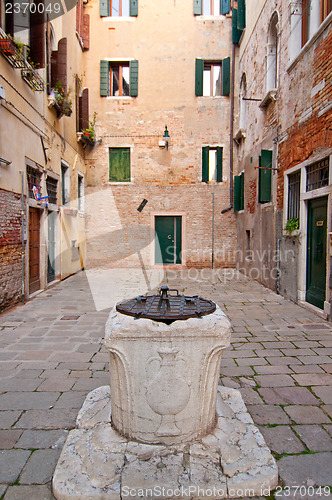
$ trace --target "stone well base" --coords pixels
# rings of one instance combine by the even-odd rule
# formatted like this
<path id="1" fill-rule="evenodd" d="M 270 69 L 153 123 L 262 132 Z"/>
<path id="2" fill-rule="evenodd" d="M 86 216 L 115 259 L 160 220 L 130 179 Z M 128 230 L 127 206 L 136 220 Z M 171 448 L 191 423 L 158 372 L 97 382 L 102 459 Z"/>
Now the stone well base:
<path id="1" fill-rule="evenodd" d="M 87 500 L 113 500 L 154 498 L 173 499 L 234 498 L 244 496 L 266 496 L 276 487 L 278 478 L 277 466 L 261 434 L 254 424 L 246 408 L 239 391 L 223 387 L 218 387 L 217 407 L 218 423 L 213 433 L 197 441 L 169 446 L 152 444 L 148 445 L 128 440 L 114 431 L 109 422 L 110 416 L 110 386 L 103 386 L 89 393 L 77 418 L 77 428 L 70 432 L 59 459 L 53 478 L 53 493 L 58 500 L 72 499 Z"/>

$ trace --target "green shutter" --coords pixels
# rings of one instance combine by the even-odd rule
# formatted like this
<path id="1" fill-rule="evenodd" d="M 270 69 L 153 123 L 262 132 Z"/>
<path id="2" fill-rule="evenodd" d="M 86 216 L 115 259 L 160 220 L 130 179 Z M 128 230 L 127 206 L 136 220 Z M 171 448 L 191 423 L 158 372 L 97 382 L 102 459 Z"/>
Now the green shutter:
<path id="1" fill-rule="evenodd" d="M 240 30 L 244 30 L 246 25 L 246 13 L 245 0 L 238 0 L 237 22 L 237 28 Z"/>
<path id="2" fill-rule="evenodd" d="M 129 64 L 130 70 L 130 96 L 135 97 L 139 96 L 138 95 L 138 61 L 136 60 L 132 60 L 134 61 L 130 61 L 130 66 Z"/>
<path id="3" fill-rule="evenodd" d="M 242 172 L 240 176 L 240 210 L 243 210 L 244 208 L 244 173 Z"/>
<path id="4" fill-rule="evenodd" d="M 222 95 L 224 96 L 229 95 L 230 91 L 230 57 L 229 57 L 222 60 Z"/>
<path id="5" fill-rule="evenodd" d="M 242 31 L 238 29 L 237 25 L 237 21 L 238 15 L 237 9 L 233 8 L 232 9 L 232 41 L 234 44 L 238 44 L 242 34 Z"/>
<path id="6" fill-rule="evenodd" d="M 138 0 L 130 0 L 130 16 L 138 16 Z"/>
<path id="7" fill-rule="evenodd" d="M 223 155 L 223 151 L 222 147 L 217 147 L 217 182 L 222 182 L 222 165 Z"/>
<path id="8" fill-rule="evenodd" d="M 202 182 L 208 182 L 209 178 L 209 146 L 207 146 L 202 148 Z"/>
<path id="9" fill-rule="evenodd" d="M 198 96 L 203 96 L 203 81 L 204 61 L 201 59 L 196 59 L 195 68 L 195 95 Z"/>
<path id="10" fill-rule="evenodd" d="M 230 0 L 221 0 L 222 4 L 221 5 L 221 11 L 222 15 L 229 13 L 230 9 Z"/>
<path id="11" fill-rule="evenodd" d="M 242 173 L 239 175 L 234 177 L 234 211 L 239 211 L 244 209 L 244 174 Z"/>
<path id="12" fill-rule="evenodd" d="M 262 150 L 259 159 L 259 192 L 258 199 L 259 203 L 265 203 L 271 201 L 271 193 L 272 171 L 272 151 L 268 150 Z"/>
<path id="13" fill-rule="evenodd" d="M 193 7 L 194 11 L 194 15 L 202 15 L 202 0 L 194 0 L 194 3 Z"/>
<path id="14" fill-rule="evenodd" d="M 130 148 L 109 148 L 109 180 L 112 182 L 130 182 Z"/>
<path id="15" fill-rule="evenodd" d="M 234 211 L 238 211 L 242 209 L 240 207 L 241 189 L 241 181 L 240 176 L 235 176 L 234 179 Z"/>
<path id="16" fill-rule="evenodd" d="M 100 63 L 100 96 L 108 96 L 109 94 L 109 62 L 107 61 L 101 60 Z"/>
<path id="17" fill-rule="evenodd" d="M 109 10 L 109 0 L 100 0 L 100 17 L 106 17 L 110 15 Z"/>

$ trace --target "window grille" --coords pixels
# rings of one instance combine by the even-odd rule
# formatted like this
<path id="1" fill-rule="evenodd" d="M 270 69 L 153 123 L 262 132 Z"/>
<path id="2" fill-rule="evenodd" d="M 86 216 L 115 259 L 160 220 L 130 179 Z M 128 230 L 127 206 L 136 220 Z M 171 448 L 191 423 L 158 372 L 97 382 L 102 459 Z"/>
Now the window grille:
<path id="1" fill-rule="evenodd" d="M 34 198 L 33 187 L 35 186 L 38 190 L 38 194 L 41 195 L 41 173 L 36 169 L 32 167 L 28 166 L 26 167 L 27 171 L 27 178 L 29 194 L 29 198 Z"/>
<path id="2" fill-rule="evenodd" d="M 57 204 L 57 185 L 58 181 L 55 179 L 51 177 L 48 177 L 46 180 L 47 193 L 49 197 L 48 203 Z"/>
<path id="3" fill-rule="evenodd" d="M 288 206 L 287 219 L 299 218 L 300 200 L 300 170 L 288 176 Z"/>
<path id="4" fill-rule="evenodd" d="M 328 185 L 329 181 L 329 157 L 326 158 L 311 165 L 306 168 L 307 174 L 306 191 L 309 191 L 323 187 Z"/>

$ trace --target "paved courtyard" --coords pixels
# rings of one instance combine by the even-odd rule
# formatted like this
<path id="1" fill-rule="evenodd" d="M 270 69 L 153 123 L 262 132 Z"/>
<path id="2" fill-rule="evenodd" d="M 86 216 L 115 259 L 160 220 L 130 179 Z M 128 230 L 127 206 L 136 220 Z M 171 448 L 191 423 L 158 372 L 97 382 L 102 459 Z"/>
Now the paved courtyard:
<path id="1" fill-rule="evenodd" d="M 331 324 L 232 270 L 206 270 L 168 271 L 162 278 L 161 282 L 186 294 L 197 294 L 216 301 L 232 322 L 232 344 L 222 357 L 220 383 L 240 390 L 251 414 L 278 462 L 280 483 L 284 490 L 277 489 L 275 498 L 291 498 L 302 499 L 331 497 L 328 487 L 332 487 L 332 329 Z M 48 500 L 54 498 L 51 491 L 51 478 L 63 445 L 69 430 L 74 427 L 77 414 L 88 392 L 95 388 L 109 383 L 108 355 L 101 342 L 109 309 L 97 310 L 99 304 L 94 289 L 90 288 L 86 273 L 79 273 L 40 294 L 26 304 L 0 315 L 0 498 L 7 500 Z M 132 290 L 128 273 L 124 270 L 121 279 L 127 292 Z M 108 294 L 107 289 L 101 288 L 99 296 Z M 117 283 L 118 298 L 122 294 Z"/>

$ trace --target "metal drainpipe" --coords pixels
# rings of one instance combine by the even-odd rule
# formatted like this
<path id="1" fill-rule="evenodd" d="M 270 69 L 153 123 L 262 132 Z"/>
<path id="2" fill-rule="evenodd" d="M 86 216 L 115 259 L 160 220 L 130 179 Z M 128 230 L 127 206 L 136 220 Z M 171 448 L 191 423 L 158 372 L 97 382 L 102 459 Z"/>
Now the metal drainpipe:
<path id="1" fill-rule="evenodd" d="M 226 208 L 221 211 L 221 215 L 229 211 L 233 208 L 233 149 L 233 141 L 234 123 L 233 125 L 234 117 L 234 91 L 235 69 L 235 45 L 233 42 L 232 47 L 232 56 L 231 79 L 231 91 L 230 98 L 231 102 L 230 117 L 230 180 L 229 184 L 230 190 L 230 205 Z"/>

